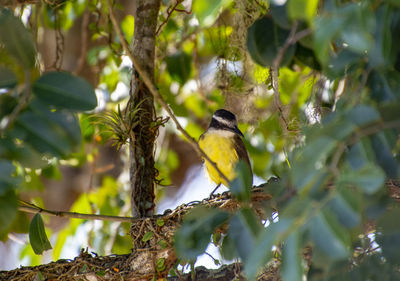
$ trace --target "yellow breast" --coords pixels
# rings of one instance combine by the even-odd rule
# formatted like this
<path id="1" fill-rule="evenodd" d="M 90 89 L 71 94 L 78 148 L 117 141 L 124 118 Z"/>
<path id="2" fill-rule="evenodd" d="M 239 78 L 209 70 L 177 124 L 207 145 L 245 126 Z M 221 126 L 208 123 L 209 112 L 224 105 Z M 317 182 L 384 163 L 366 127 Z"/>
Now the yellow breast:
<path id="1" fill-rule="evenodd" d="M 199 146 L 207 155 L 217 166 L 226 177 L 231 181 L 235 176 L 234 170 L 238 160 L 238 156 L 234 147 L 233 140 L 233 133 L 229 132 L 222 132 L 216 131 L 214 132 L 205 132 L 199 140 Z M 219 174 L 213 166 L 207 161 L 205 161 L 205 165 L 207 173 L 211 180 L 217 184 L 221 183 L 228 187 L 228 183 L 221 178 Z"/>

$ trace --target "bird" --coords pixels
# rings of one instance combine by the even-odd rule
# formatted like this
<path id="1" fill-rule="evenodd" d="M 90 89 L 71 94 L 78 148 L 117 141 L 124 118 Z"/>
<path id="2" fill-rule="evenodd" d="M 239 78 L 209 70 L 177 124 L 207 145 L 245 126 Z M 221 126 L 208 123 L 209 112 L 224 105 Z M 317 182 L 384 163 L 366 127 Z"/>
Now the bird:
<path id="1" fill-rule="evenodd" d="M 239 130 L 236 117 L 232 112 L 224 109 L 219 109 L 214 112 L 207 130 L 200 136 L 198 143 L 202 150 L 216 165 L 229 181 L 232 181 L 235 177 L 235 165 L 241 160 L 248 164 L 251 173 L 251 166 L 248 154 L 243 141 L 244 136 L 242 132 Z M 211 197 L 221 184 L 222 184 L 229 188 L 229 183 L 220 175 L 210 162 L 204 159 L 206 172 L 210 180 L 217 184 L 216 187 L 209 197 Z"/>

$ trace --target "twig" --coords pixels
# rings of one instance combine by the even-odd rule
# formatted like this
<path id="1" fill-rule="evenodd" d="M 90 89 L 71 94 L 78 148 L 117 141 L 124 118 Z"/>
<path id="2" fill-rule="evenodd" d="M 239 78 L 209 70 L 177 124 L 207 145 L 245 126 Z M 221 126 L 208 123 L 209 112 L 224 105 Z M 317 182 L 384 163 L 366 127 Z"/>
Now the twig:
<path id="1" fill-rule="evenodd" d="M 306 29 L 296 33 L 298 27 L 298 23 L 299 22 L 295 21 L 292 27 L 288 37 L 286 41 L 279 50 L 273 62 L 272 66 L 270 70 L 270 75 L 272 87 L 274 92 L 275 104 L 280 114 L 280 118 L 283 123 L 286 130 L 288 130 L 288 123 L 286 118 L 286 114 L 283 108 L 280 97 L 278 75 L 280 65 L 283 58 L 284 54 L 288 48 L 299 40 L 311 34 L 311 29 Z"/>
<path id="2" fill-rule="evenodd" d="M 283 124 L 283 128 L 285 129 L 285 132 L 287 132 L 289 128 L 288 127 L 288 123 L 285 116 L 286 115 L 284 111 L 283 106 L 281 102 L 279 89 L 278 72 L 279 70 L 273 66 L 270 70 L 270 76 L 273 92 L 274 90 L 274 99 L 275 105 L 280 114 L 279 117 Z"/>
<path id="3" fill-rule="evenodd" d="M 273 68 L 277 70 L 278 70 L 284 54 L 288 47 L 296 42 L 295 38 L 296 32 L 298 26 L 298 22 L 296 21 L 294 22 L 289 35 L 284 44 L 278 51 L 277 55 L 274 60 L 273 63 Z"/>
<path id="4" fill-rule="evenodd" d="M 99 220 L 115 221 L 122 222 L 130 222 L 130 223 L 140 220 L 132 217 L 111 216 L 107 215 L 86 214 L 74 212 L 58 211 L 44 209 L 33 204 L 20 200 L 20 206 L 17 208 L 21 211 L 29 213 L 38 213 L 38 212 L 49 215 L 54 216 L 60 217 L 80 219 Z"/>
<path id="5" fill-rule="evenodd" d="M 335 176 L 339 176 L 339 171 L 337 167 L 337 166 L 342 155 L 345 151 L 345 150 L 348 145 L 352 145 L 354 144 L 362 138 L 371 135 L 375 134 L 379 132 L 384 129 L 396 128 L 400 128 L 400 121 L 395 120 L 397 121 L 393 121 L 385 123 L 378 123 L 372 126 L 362 129 L 352 137 L 346 142 L 340 142 L 335 153 L 332 158 L 331 165 L 330 163 L 330 168 Z"/>
<path id="6" fill-rule="evenodd" d="M 381 122 L 369 127 L 363 128 L 350 139 L 347 144 L 352 145 L 359 141 L 361 138 L 378 133 L 384 129 L 400 128 L 400 121 L 398 120 L 388 122 L 384 123 Z"/>
<path id="7" fill-rule="evenodd" d="M 176 1 L 175 5 L 171 8 L 172 7 L 168 7 L 167 12 L 167 16 L 166 18 L 160 25 L 157 29 L 156 34 L 157 37 L 161 31 L 162 27 L 167 23 L 170 17 L 174 11 L 183 12 L 187 14 L 191 14 L 191 11 L 187 11 L 182 9 L 178 9 L 177 6 L 183 2 L 183 0 L 176 0 Z"/>
<path id="8" fill-rule="evenodd" d="M 191 145 L 204 159 L 210 163 L 213 167 L 226 182 L 230 182 L 227 177 L 223 174 L 217 166 L 198 145 L 196 141 L 186 132 L 179 122 L 170 108 L 166 103 L 156 88 L 154 84 L 146 72 L 140 64 L 135 56 L 131 51 L 125 38 L 122 33 L 111 6 L 110 0 L 107 0 L 109 11 L 110 18 L 118 36 L 121 42 L 123 48 L 131 60 L 135 69 L 138 73 L 149 90 L 150 92 L 161 106 L 165 109 L 175 124 L 177 128 L 185 137 Z"/>
<path id="9" fill-rule="evenodd" d="M 366 85 L 369 75 L 373 68 L 369 67 L 367 69 L 363 71 L 361 79 L 361 81 L 355 92 L 356 96 L 357 104 L 359 104 L 361 100 L 361 92 L 365 85 Z"/>
<path id="10" fill-rule="evenodd" d="M 339 176 L 339 170 L 337 167 L 338 164 L 340 159 L 346 148 L 346 146 L 344 142 L 340 142 L 332 158 L 331 165 L 330 163 L 330 168 L 335 177 Z"/>

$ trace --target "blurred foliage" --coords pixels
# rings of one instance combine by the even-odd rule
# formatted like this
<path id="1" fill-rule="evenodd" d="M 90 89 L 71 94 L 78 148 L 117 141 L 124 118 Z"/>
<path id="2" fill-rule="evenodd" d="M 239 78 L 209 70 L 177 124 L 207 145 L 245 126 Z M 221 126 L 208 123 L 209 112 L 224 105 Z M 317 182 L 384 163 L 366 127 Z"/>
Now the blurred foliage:
<path id="1" fill-rule="evenodd" d="M 203 207 L 188 215 L 176 236 L 176 249 L 183 263 L 203 253 L 217 227 L 228 223 L 227 234 L 211 241 L 220 247 L 223 257 L 229 260 L 239 258 L 249 279 L 255 279 L 261 267 L 273 258 L 282 261 L 281 276 L 286 280 L 398 280 L 400 273 L 398 206 L 393 200 L 385 183 L 399 178 L 400 78 L 400 11 L 397 1 L 306 1 L 302 0 L 270 1 L 259 0 L 215 1 L 194 0 L 192 5 L 178 5 L 178 10 L 170 11 L 175 1 L 162 1 L 157 38 L 155 81 L 160 92 L 190 134 L 196 138 L 202 133 L 214 110 L 224 107 L 237 114 L 253 166 L 254 174 L 266 180 L 273 174 L 281 179 L 266 186 L 273 198 L 264 208 L 270 216 L 262 225 L 249 204 L 249 172 L 239 166 L 238 179 L 232 182 L 232 192 L 242 206 L 233 214 Z M 18 198 L 22 192 L 43 189 L 42 179 L 62 179 L 62 167 L 93 167 L 99 156 L 99 151 L 112 138 L 127 140 L 125 135 L 114 136 L 126 102 L 130 85 L 130 65 L 111 26 L 105 1 L 84 0 L 80 1 L 60 1 L 60 5 L 40 4 L 0 10 L 0 239 L 5 240 L 10 232 L 28 232 L 19 226 L 28 220 L 17 212 Z M 39 33 L 47 29 L 66 34 L 86 12 L 94 18 L 89 22 L 90 44 L 84 55 L 85 62 L 96 76 L 94 85 L 71 73 L 74 69 L 63 72 L 49 71 L 44 66 Z M 49 241 L 54 241 L 53 258 L 59 258 L 79 233 L 85 233 L 85 240 L 74 244 L 75 249 L 89 246 L 99 254 L 128 253 L 131 245 L 126 224 L 70 220 L 66 226 Z M 77 198 L 70 210 L 75 212 L 123 215 L 129 214 L 129 182 L 109 175 Z M 171 173 L 180 167 L 179 158 L 168 140 L 177 131 L 167 124 L 160 135 L 156 156 L 160 184 L 171 184 Z M 122 13 L 119 24 L 129 43 L 134 35 L 134 18 L 118 3 L 113 8 Z M 46 250 L 48 241 L 37 236 L 46 232 L 37 216 L 29 233 L 35 237 L 36 252 Z M 280 52 L 279 87 L 279 106 L 272 87 L 270 69 Z M 28 245 L 20 254 L 34 263 L 40 262 Z M 305 246 L 312 246 L 313 252 L 308 266 L 302 253 Z M 110 122 L 100 122 L 93 110 L 106 112 Z M 373 220 L 377 227 L 367 230 L 365 226 Z M 162 109 L 156 104 L 157 113 L 162 114 Z M 126 134 L 126 127 L 119 130 Z"/>

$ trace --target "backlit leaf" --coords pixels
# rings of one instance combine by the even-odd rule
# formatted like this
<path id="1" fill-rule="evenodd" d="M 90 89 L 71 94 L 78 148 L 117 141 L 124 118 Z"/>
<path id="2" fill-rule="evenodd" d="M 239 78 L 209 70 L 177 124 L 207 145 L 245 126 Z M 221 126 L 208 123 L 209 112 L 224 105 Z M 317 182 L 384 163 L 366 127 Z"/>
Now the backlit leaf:
<path id="1" fill-rule="evenodd" d="M 287 10 L 288 8 L 288 13 L 291 18 L 295 20 L 302 20 L 302 19 L 307 21 L 310 22 L 312 21 L 317 12 L 318 2 L 320 1 L 316 0 L 289 0 Z"/>
<path id="2" fill-rule="evenodd" d="M 43 251 L 47 250 L 52 249 L 51 245 L 47 237 L 45 230 L 43 221 L 40 214 L 38 212 L 33 218 L 30 225 L 29 230 L 29 238 L 31 246 L 35 253 L 35 254 L 39 255 L 43 253 Z"/>
<path id="3" fill-rule="evenodd" d="M 207 2 L 208 1 L 198 0 L 194 0 L 192 6 L 192 10 L 199 22 L 202 27 L 207 27 L 212 25 L 215 21 L 222 10 L 222 8 L 228 6 L 231 1 L 232 0 L 218 0 Z"/>

